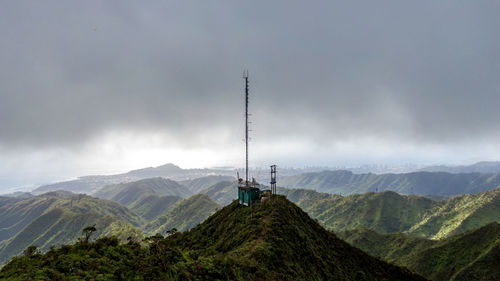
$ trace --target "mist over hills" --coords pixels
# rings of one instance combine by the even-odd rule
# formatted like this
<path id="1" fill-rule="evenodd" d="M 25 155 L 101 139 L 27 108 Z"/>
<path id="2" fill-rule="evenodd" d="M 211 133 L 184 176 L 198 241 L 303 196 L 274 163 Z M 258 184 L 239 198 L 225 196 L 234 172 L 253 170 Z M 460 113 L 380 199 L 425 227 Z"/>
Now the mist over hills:
<path id="1" fill-rule="evenodd" d="M 488 162 L 485 161 L 466 166 L 432 166 L 421 168 L 415 165 L 394 166 L 382 165 L 368 165 L 340 170 L 333 170 L 327 167 L 279 168 L 279 180 L 281 185 L 290 188 L 298 188 L 313 189 L 323 192 L 348 194 L 375 191 L 392 190 L 399 193 L 412 194 L 449 196 L 458 194 L 479 192 L 496 187 L 488 183 L 488 176 L 484 175 L 478 176 L 479 185 L 475 187 L 466 184 L 476 180 L 474 176 L 461 174 L 495 174 L 500 173 L 500 162 Z M 234 181 L 236 171 L 243 172 L 239 169 L 183 169 L 170 163 L 164 165 L 134 170 L 122 174 L 108 175 L 83 176 L 73 180 L 53 183 L 41 186 L 33 190 L 32 194 L 40 194 L 51 191 L 60 190 L 65 190 L 77 193 L 93 194 L 104 186 L 135 181 L 148 178 L 157 177 L 172 179 L 189 188 L 193 193 L 197 193 L 221 181 Z M 269 170 L 260 168 L 253 168 L 250 173 L 260 182 L 269 183 Z M 420 172 L 432 172 L 431 176 Z M 432 185 L 427 185 L 433 181 L 439 181 Z M 459 175 L 445 175 L 445 172 Z M 456 190 L 451 185 L 456 183 Z M 483 180 L 487 182 L 481 186 Z M 354 175 L 348 175 L 349 171 Z"/>
<path id="2" fill-rule="evenodd" d="M 325 171 L 317 173 L 309 173 L 288 177 L 280 178 L 279 185 L 290 188 L 305 188 L 335 194 L 349 195 L 349 194 L 391 190 L 402 194 L 439 195 L 450 196 L 471 193 L 477 193 L 486 191 L 500 186 L 500 174 L 494 174 L 468 173 L 455 174 L 440 172 L 416 172 L 404 174 L 355 174 L 349 171 Z"/>
<path id="3" fill-rule="evenodd" d="M 482 161 L 470 165 L 450 166 L 445 165 L 431 166 L 419 169 L 419 171 L 436 172 L 460 173 L 500 173 L 500 162 L 496 161 Z"/>
<path id="4" fill-rule="evenodd" d="M 75 180 L 59 182 L 38 187 L 31 192 L 34 194 L 40 194 L 51 191 L 60 190 L 65 190 L 77 193 L 81 193 L 92 194 L 105 186 L 115 184 L 131 182 L 147 178 L 160 177 L 167 178 L 178 181 L 186 181 L 187 185 L 190 185 L 189 180 L 191 180 L 208 176 L 234 176 L 234 172 L 229 170 L 201 169 L 183 169 L 173 164 L 170 163 L 156 167 L 151 167 L 130 171 L 126 173 L 111 175 L 104 175 L 82 176 Z M 201 185 L 200 181 L 197 185 Z"/>
<path id="5" fill-rule="evenodd" d="M 236 178 L 232 176 L 227 176 L 213 175 L 211 176 L 205 176 L 203 177 L 180 181 L 179 183 L 189 188 L 193 193 L 197 193 L 201 192 L 201 191 L 221 182 L 234 181 Z"/>

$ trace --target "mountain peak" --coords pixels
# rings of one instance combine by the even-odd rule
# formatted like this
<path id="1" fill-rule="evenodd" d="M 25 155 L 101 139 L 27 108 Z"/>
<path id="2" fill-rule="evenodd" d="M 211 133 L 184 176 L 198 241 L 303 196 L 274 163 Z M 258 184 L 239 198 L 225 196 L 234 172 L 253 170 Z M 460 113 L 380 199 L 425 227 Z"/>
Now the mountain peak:
<path id="1" fill-rule="evenodd" d="M 203 223 L 186 232 L 170 238 L 183 248 L 203 252 L 215 252 L 224 253 L 233 258 L 243 274 L 249 274 L 251 279 L 274 279 L 341 280 L 425 280 L 406 270 L 389 264 L 370 256 L 339 239 L 331 232 L 327 231 L 298 207 L 283 196 L 275 196 L 271 200 L 248 207 L 240 206 L 236 200 L 210 217 Z"/>

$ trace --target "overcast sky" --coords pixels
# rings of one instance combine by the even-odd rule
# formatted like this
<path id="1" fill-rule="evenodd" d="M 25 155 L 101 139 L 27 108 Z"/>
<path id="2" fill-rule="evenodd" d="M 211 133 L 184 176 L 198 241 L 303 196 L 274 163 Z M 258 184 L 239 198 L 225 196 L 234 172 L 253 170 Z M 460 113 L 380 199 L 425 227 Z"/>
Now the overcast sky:
<path id="1" fill-rule="evenodd" d="M 446 163 L 457 164 L 500 159 L 500 31 L 500 1 L 125 1 L 5 1 L 0 1 L 0 190 L 52 181 L 87 174 L 110 173 L 171 162 L 186 167 L 243 166 L 243 68 L 250 71 L 252 127 L 251 166 L 273 164 L 301 167 L 307 165 L 350 166 L 368 163 L 395 164 L 414 163 L 423 164 Z"/>

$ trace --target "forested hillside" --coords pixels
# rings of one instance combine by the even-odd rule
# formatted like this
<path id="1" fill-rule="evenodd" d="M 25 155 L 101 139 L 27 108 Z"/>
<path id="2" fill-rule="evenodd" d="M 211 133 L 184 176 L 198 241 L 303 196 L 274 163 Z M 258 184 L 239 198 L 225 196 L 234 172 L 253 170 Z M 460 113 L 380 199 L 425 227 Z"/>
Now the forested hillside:
<path id="1" fill-rule="evenodd" d="M 352 230 L 358 228 L 369 228 L 381 233 L 406 232 L 412 236 L 432 238 L 436 239 L 446 237 L 483 226 L 491 222 L 500 221 L 500 189 L 494 189 L 487 192 L 475 194 L 457 196 L 449 200 L 437 201 L 425 197 L 410 195 L 401 195 L 391 191 L 343 196 L 333 195 L 324 199 L 299 201 L 298 205 L 327 228 L 336 231 Z"/>
<path id="2" fill-rule="evenodd" d="M 90 225 L 95 225 L 98 230 L 97 235 L 115 235 L 119 238 L 124 240 L 128 237 L 142 238 L 142 232 L 138 229 L 144 223 L 143 219 L 119 204 L 111 201 L 99 199 L 84 195 L 78 195 L 65 192 L 51 192 L 43 195 L 25 199 L 9 198 L 0 198 L 0 247 L 0 264 L 17 255 L 31 245 L 35 245 L 42 250 L 46 250 L 52 245 L 60 245 L 75 242 L 80 235 L 83 228 Z"/>
<path id="3" fill-rule="evenodd" d="M 152 280 L 340 280 L 426 280 L 407 270 L 382 261 L 364 253 L 339 239 L 332 233 L 325 230 L 298 207 L 282 197 L 277 197 L 272 200 L 249 208 L 243 207 L 234 202 L 221 210 L 200 225 L 185 233 L 175 233 L 166 238 L 155 236 L 147 238 L 149 245 L 146 249 L 131 240 L 125 245 L 112 238 L 105 238 L 89 243 L 82 242 L 50 251 L 42 255 L 34 253 L 13 260 L 0 271 L 0 278 L 7 278 L 11 280 L 24 280 L 28 278 L 35 278 L 55 280 L 63 278 L 74 279 Z"/>
<path id="4" fill-rule="evenodd" d="M 341 232 L 337 234 L 353 245 L 371 254 L 382 258 L 394 264 L 407 267 L 432 280 L 497 280 L 500 276 L 500 267 L 497 262 L 500 255 L 500 223 L 494 222 L 483 227 L 441 240 L 432 240 L 410 237 L 402 233 L 388 234 L 379 234 L 371 230 L 363 229 Z"/>

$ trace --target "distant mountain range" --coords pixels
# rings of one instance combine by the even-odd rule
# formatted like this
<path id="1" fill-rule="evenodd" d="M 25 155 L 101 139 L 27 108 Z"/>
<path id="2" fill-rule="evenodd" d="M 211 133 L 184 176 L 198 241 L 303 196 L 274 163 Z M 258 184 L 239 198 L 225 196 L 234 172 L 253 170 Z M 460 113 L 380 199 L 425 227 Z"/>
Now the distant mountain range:
<path id="1" fill-rule="evenodd" d="M 435 166 L 431 166 L 419 169 L 419 171 L 436 172 L 461 173 L 486 173 L 490 174 L 495 173 L 500 173 L 500 162 L 494 161 L 482 161 L 471 165 L 451 166 L 441 165 Z"/>
<path id="2" fill-rule="evenodd" d="M 70 191 L 76 193 L 92 194 L 103 187 L 109 185 L 130 182 L 153 177 L 160 177 L 167 178 L 178 181 L 187 181 L 208 176 L 232 176 L 234 179 L 235 173 L 230 170 L 198 169 L 183 169 L 171 163 L 160 166 L 134 170 L 122 174 L 108 175 L 82 176 L 75 180 L 59 182 L 38 187 L 31 192 L 34 194 L 40 194 L 51 191 L 60 190 Z"/>
<path id="3" fill-rule="evenodd" d="M 309 173 L 286 177 L 279 179 L 279 185 L 289 188 L 303 188 L 312 189 L 322 192 L 345 195 L 370 192 L 393 191 L 403 194 L 436 195 L 450 196 L 471 193 L 477 193 L 486 191 L 500 186 L 500 174 L 492 174 L 470 173 L 455 174 L 442 172 L 416 172 L 404 174 L 384 174 L 380 175 L 372 174 L 355 174 L 349 171 L 324 171 L 317 173 Z"/>
<path id="4" fill-rule="evenodd" d="M 219 176 L 214 175 L 212 176 L 206 176 L 198 178 L 188 180 L 180 181 L 179 183 L 189 188 L 189 189 L 193 194 L 200 193 L 200 191 L 204 190 L 218 183 L 226 181 L 234 181 L 237 179 L 233 176 Z"/>
<path id="5" fill-rule="evenodd" d="M 168 178 L 177 181 L 191 189 L 193 193 L 197 193 L 207 188 L 220 181 L 231 181 L 235 179 L 236 171 L 243 173 L 241 169 L 183 169 L 173 164 L 169 163 L 161 166 L 145 168 L 114 175 L 105 175 L 83 176 L 74 180 L 58 182 L 41 186 L 31 191 L 35 195 L 57 190 L 64 190 L 79 193 L 92 194 L 103 187 L 108 185 L 131 182 L 146 178 L 159 177 Z M 340 170 L 332 170 L 326 167 L 292 168 L 280 167 L 278 171 L 278 178 L 282 185 L 293 188 L 317 188 L 310 185 L 301 184 L 297 184 L 297 179 L 307 177 L 314 174 L 335 173 L 339 173 L 343 171 L 349 171 L 356 175 L 364 176 L 373 174 L 380 175 L 408 175 L 420 172 L 444 172 L 457 174 L 466 173 L 478 173 L 485 174 L 500 173 L 500 162 L 479 162 L 475 164 L 466 166 L 431 166 L 422 168 L 416 165 L 393 166 L 383 165 L 368 165 Z M 251 174 L 260 182 L 268 184 L 269 180 L 269 171 L 266 169 L 256 168 L 251 170 Z M 412 193 L 411 189 L 406 190 L 393 190 L 402 193 Z M 343 192 L 343 188 L 333 188 L 332 192 Z M 343 194 L 348 194 L 353 193 L 351 189 L 347 188 Z M 365 188 L 354 192 L 370 191 Z M 414 190 L 412 191 L 416 194 L 424 194 Z M 423 190 L 425 191 L 433 192 L 433 190 Z M 207 178 L 202 180 L 197 180 L 200 178 Z M 319 191 L 326 191 L 321 189 L 316 189 Z M 431 194 L 440 194 L 438 193 L 428 193 Z"/>

